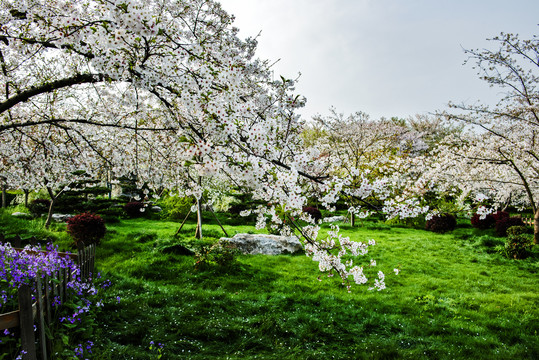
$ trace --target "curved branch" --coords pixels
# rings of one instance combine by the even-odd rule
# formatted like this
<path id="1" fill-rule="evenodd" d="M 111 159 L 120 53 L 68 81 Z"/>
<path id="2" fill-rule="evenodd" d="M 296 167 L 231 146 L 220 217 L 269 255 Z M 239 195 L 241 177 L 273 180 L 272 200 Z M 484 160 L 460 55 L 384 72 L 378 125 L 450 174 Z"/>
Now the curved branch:
<path id="1" fill-rule="evenodd" d="M 28 100 L 32 97 L 67 87 L 88 83 L 95 83 L 110 79 L 109 77 L 103 74 L 77 74 L 77 75 L 67 78 L 46 83 L 36 87 L 31 87 L 30 89 L 23 91 L 0 103 L 0 114 L 10 109 L 20 103 Z"/>

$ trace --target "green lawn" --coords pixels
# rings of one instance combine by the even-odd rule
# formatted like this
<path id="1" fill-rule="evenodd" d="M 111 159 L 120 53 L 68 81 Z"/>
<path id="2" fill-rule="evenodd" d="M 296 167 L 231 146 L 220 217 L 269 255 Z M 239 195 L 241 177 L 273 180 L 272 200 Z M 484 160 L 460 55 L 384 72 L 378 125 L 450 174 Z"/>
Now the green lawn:
<path id="1" fill-rule="evenodd" d="M 465 225 L 445 235 L 365 220 L 355 228 L 342 224 L 342 232 L 355 240 L 375 239 L 377 244 L 364 260 L 377 259 L 376 270 L 385 271 L 387 289 L 381 292 L 368 291 L 366 286 L 355 286 L 349 294 L 336 278 L 319 277 L 318 265 L 304 255 L 284 256 L 239 256 L 237 265 L 194 270 L 194 257 L 176 254 L 178 243 L 194 248 L 210 244 L 223 234 L 216 224 L 204 225 L 203 233 L 209 237 L 202 241 L 194 240 L 194 223 L 188 223 L 178 237 L 173 237 L 179 223 L 139 219 L 108 225 L 109 231 L 98 250 L 97 267 L 112 282 L 98 316 L 93 352 L 95 359 L 159 359 L 156 349 L 149 350 L 151 341 L 164 344 L 160 359 L 464 359 L 539 359 L 539 316 L 537 291 L 539 262 L 537 247 L 529 259 L 517 261 L 505 259 L 492 249 L 504 241 L 487 232 L 480 232 Z M 224 225 L 230 235 L 239 232 L 256 232 L 253 226 L 239 225 Z M 59 242 L 67 247 L 67 237 L 60 236 Z M 394 267 L 402 270 L 398 276 L 393 273 Z"/>
<path id="2" fill-rule="evenodd" d="M 342 232 L 356 240 L 376 239 L 377 245 L 365 260 L 377 259 L 377 269 L 385 271 L 388 290 L 373 292 L 357 285 L 350 294 L 340 286 L 338 279 L 325 277 L 319 282 L 317 264 L 304 256 L 239 256 L 239 265 L 226 269 L 217 267 L 195 272 L 193 257 L 176 255 L 166 250 L 179 242 L 192 246 L 199 244 L 192 238 L 195 224 L 190 224 L 177 240 L 172 237 L 179 224 L 144 220 L 129 220 L 113 226 L 98 253 L 98 266 L 114 283 L 100 318 L 96 349 L 100 359 L 149 359 L 149 341 L 164 343 L 163 359 L 316 359 L 327 358 L 346 359 L 365 358 L 454 359 L 539 359 L 537 289 L 539 261 L 537 256 L 521 261 L 506 260 L 491 249 L 504 240 L 464 227 L 445 235 L 365 221 L 358 229 L 343 224 Z M 251 226 L 226 226 L 229 233 L 255 231 Z M 218 225 L 210 224 L 203 229 L 210 236 L 221 237 Z M 396 266 L 402 270 L 398 276 L 391 273 Z M 122 299 L 119 305 L 115 299 L 117 295 Z"/>

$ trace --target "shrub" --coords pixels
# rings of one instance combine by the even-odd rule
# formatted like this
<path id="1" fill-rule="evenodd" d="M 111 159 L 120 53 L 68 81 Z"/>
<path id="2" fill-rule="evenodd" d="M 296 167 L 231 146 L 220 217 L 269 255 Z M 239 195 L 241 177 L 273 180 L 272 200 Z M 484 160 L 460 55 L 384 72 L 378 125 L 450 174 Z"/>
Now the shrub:
<path id="1" fill-rule="evenodd" d="M 31 213 L 37 215 L 48 213 L 48 212 L 50 205 L 50 200 L 46 199 L 34 199 L 36 200 L 32 200 L 28 205 L 28 208 Z"/>
<path id="2" fill-rule="evenodd" d="M 135 202 L 130 202 L 124 205 L 124 210 L 130 218 L 140 217 L 143 213 L 142 209 L 144 208 L 144 204 L 143 203 L 138 201 L 133 201 Z"/>
<path id="3" fill-rule="evenodd" d="M 303 212 L 308 214 L 316 221 L 320 220 L 322 217 L 320 210 L 314 207 L 304 207 L 303 210 Z"/>
<path id="4" fill-rule="evenodd" d="M 492 214 L 492 217 L 493 215 L 495 221 L 497 222 L 503 219 L 511 217 L 509 216 L 511 215 L 507 212 L 503 211 L 498 211 Z"/>
<path id="5" fill-rule="evenodd" d="M 195 270 L 206 270 L 212 267 L 218 267 L 226 269 L 229 269 L 237 265 L 236 258 L 239 251 L 229 243 L 224 241 L 215 244 L 210 247 L 202 247 L 195 255 Z"/>
<path id="6" fill-rule="evenodd" d="M 496 223 L 496 221 L 493 215 L 489 214 L 483 219 L 482 220 L 480 215 L 476 213 L 471 219 L 471 223 L 473 227 L 484 230 L 487 229 L 494 227 Z"/>
<path id="7" fill-rule="evenodd" d="M 100 216 L 89 213 L 84 213 L 75 216 L 67 220 L 67 231 L 72 237 L 77 245 L 81 242 L 85 245 L 93 244 L 94 243 L 99 244 L 100 241 L 104 236 L 106 232 L 106 228 L 104 220 Z"/>
<path id="8" fill-rule="evenodd" d="M 165 220 L 183 220 L 190 211 L 191 207 L 193 204 L 193 198 L 189 196 L 190 197 L 172 196 L 165 196 L 159 203 L 163 210 L 160 214 L 160 217 Z"/>
<path id="9" fill-rule="evenodd" d="M 521 218 L 517 217 L 508 217 L 504 218 L 499 219 L 501 220 L 496 221 L 496 227 L 495 225 L 496 233 L 498 236 L 503 237 L 507 236 L 507 229 L 508 229 L 513 226 L 525 226 Z"/>
<path id="10" fill-rule="evenodd" d="M 457 223 L 454 215 L 446 213 L 446 214 L 435 215 L 431 219 L 426 222 L 425 229 L 431 231 L 441 233 L 447 232 L 455 229 Z"/>
<path id="11" fill-rule="evenodd" d="M 505 244 L 504 249 L 504 255 L 509 258 L 516 259 L 523 259 L 527 257 L 529 248 L 533 247 L 533 237 L 527 233 L 528 229 L 524 226 L 512 226 L 507 229 L 508 238 Z"/>

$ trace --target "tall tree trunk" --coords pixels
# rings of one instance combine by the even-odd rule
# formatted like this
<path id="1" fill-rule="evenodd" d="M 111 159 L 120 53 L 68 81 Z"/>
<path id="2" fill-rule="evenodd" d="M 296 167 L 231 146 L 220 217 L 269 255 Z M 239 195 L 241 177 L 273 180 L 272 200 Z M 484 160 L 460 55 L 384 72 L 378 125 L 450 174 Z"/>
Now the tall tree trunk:
<path id="1" fill-rule="evenodd" d="M 47 187 L 47 190 L 51 199 L 51 200 L 48 212 L 47 217 L 45 224 L 45 228 L 48 229 L 52 220 L 54 205 L 59 194 L 58 193 L 55 197 L 53 190 L 51 188 Z"/>
<path id="2" fill-rule="evenodd" d="M 29 193 L 30 191 L 26 189 L 25 189 L 23 189 L 24 195 L 24 202 L 26 209 L 28 206 Z"/>
<path id="3" fill-rule="evenodd" d="M 51 200 L 48 212 L 47 217 L 45 224 L 45 228 L 48 229 L 52 220 L 53 210 L 56 199 L 55 197 L 52 197 Z"/>
<path id="4" fill-rule="evenodd" d="M 2 208 L 6 208 L 7 206 L 7 194 L 6 189 L 7 191 L 7 187 L 5 183 L 6 182 L 2 183 Z"/>
<path id="5" fill-rule="evenodd" d="M 539 244 L 539 208 L 535 211 L 534 216 L 534 244 Z"/>
<path id="6" fill-rule="evenodd" d="M 195 234 L 195 238 L 201 239 L 203 238 L 202 231 L 202 205 L 201 201 L 202 199 L 202 195 L 201 197 L 196 199 L 197 203 L 196 202 L 197 208 L 197 229 Z M 201 185 L 201 176 L 199 176 L 198 181 L 199 185 Z"/>
<path id="7" fill-rule="evenodd" d="M 352 212 L 351 215 L 351 226 L 354 227 L 355 225 L 355 213 Z"/>

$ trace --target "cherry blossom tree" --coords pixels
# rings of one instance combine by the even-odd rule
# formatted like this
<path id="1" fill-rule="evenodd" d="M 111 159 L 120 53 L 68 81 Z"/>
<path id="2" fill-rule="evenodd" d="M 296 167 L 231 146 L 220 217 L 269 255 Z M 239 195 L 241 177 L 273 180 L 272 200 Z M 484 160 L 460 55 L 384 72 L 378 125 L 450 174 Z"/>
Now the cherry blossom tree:
<path id="1" fill-rule="evenodd" d="M 433 169 L 432 174 L 440 182 L 459 187 L 466 193 L 488 193 L 497 206 L 509 203 L 523 207 L 531 207 L 535 215 L 535 243 L 539 243 L 539 151 L 537 137 L 539 133 L 539 93 L 537 85 L 539 78 L 539 41 L 536 37 L 523 41 L 516 35 L 503 33 L 491 40 L 496 48 L 492 50 L 466 50 L 470 61 L 474 61 L 480 77 L 503 94 L 497 105 L 491 106 L 480 104 L 449 104 L 455 111 L 442 113 L 450 120 L 457 121 L 465 125 L 468 130 L 457 136 L 453 135 L 445 139 L 437 151 L 439 155 L 438 171 Z"/>
<path id="2" fill-rule="evenodd" d="M 321 152 L 320 160 L 324 162 L 324 172 L 339 177 L 346 177 L 350 179 L 350 188 L 363 189 L 370 194 L 368 198 L 353 192 L 345 196 L 350 206 L 352 225 L 356 214 L 366 216 L 371 212 L 386 213 L 390 216 L 397 208 L 399 213 L 408 208 L 407 216 L 415 216 L 427 209 L 417 207 L 418 201 L 416 194 L 408 191 L 407 188 L 416 176 L 418 158 L 429 147 L 423 139 L 429 132 L 416 130 L 405 120 L 381 118 L 375 121 L 366 114 L 360 111 L 347 116 L 331 108 L 329 116 L 315 116 L 315 121 L 308 130 L 317 134 L 316 139 L 308 139 L 308 144 Z M 429 121 L 423 119 L 423 129 Z M 398 206 L 386 206 L 391 203 Z"/>
<path id="3" fill-rule="evenodd" d="M 346 284 L 351 276 L 356 283 L 363 283 L 362 268 L 341 258 L 348 253 L 364 255 L 367 244 L 353 244 L 334 232 L 325 240 L 317 240 L 318 225 L 301 214 L 308 197 L 314 194 L 330 209 L 343 193 L 363 200 L 374 192 L 387 193 L 385 182 L 356 181 L 348 174 L 324 174 L 320 149 L 303 147 L 300 135 L 302 125 L 295 111 L 306 100 L 294 93 L 295 81 L 282 77 L 275 81 L 268 61 L 255 58 L 256 43 L 254 39 L 239 40 L 233 20 L 218 3 L 210 0 L 28 0 L 24 1 L 4 0 L 0 5 L 0 155 L 0 173 L 11 187 L 31 188 L 46 187 L 54 200 L 72 180 L 73 171 L 80 170 L 95 176 L 105 167 L 115 176 L 135 175 L 138 186 L 188 190 L 199 199 L 203 190 L 199 181 L 189 181 L 195 173 L 197 177 L 221 176 L 253 193 L 253 197 L 269 205 L 253 209 L 258 215 L 257 226 L 263 227 L 268 219 L 278 226 L 284 219 L 293 228 L 283 228 L 283 232 L 297 231 L 303 235 L 310 255 L 319 262 L 321 271 L 335 271 Z M 391 199 L 384 204 L 386 211 L 406 215 L 413 207 Z M 296 219 L 310 221 L 311 225 L 301 228 Z M 384 286 L 382 273 L 375 284 L 379 290 Z"/>

